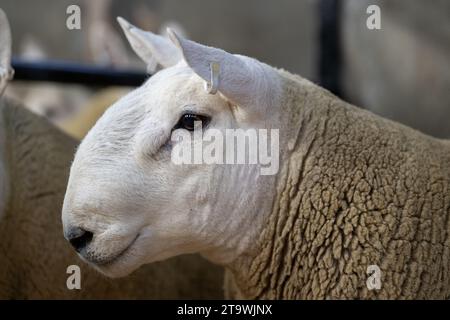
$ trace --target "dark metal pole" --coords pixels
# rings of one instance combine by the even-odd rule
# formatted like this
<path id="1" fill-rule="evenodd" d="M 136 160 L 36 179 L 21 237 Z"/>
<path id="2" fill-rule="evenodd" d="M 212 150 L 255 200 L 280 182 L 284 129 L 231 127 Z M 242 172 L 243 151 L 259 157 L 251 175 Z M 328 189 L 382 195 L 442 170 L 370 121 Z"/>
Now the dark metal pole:
<path id="1" fill-rule="evenodd" d="M 341 76 L 342 59 L 341 54 L 341 38 L 340 22 L 341 12 L 341 0 L 320 0 L 319 6 L 320 24 L 320 34 L 319 38 L 320 46 L 319 69 L 319 80 L 321 86 L 329 90 L 338 96 L 342 97 Z"/>
<path id="2" fill-rule="evenodd" d="M 143 72 L 131 70 L 123 70 L 104 67 L 87 65 L 64 61 L 46 61 L 32 62 L 14 58 L 12 61 L 12 65 L 15 71 L 14 80 L 37 81 L 46 81 L 62 83 L 79 84 L 87 86 L 95 86 L 99 87 L 106 86 L 129 86 L 133 87 L 140 86 L 150 76 Z"/>

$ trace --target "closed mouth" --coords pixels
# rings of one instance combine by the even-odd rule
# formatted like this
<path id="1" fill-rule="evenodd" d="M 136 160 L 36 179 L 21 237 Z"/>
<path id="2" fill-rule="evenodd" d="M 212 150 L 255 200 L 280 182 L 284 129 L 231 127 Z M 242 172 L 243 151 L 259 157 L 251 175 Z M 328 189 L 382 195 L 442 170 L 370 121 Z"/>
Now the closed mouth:
<path id="1" fill-rule="evenodd" d="M 117 261 L 126 254 L 129 250 L 134 244 L 140 235 L 141 234 L 137 234 L 133 241 L 124 249 L 114 256 L 108 258 L 95 261 L 89 260 L 88 261 L 98 266 L 106 266 L 111 265 Z"/>

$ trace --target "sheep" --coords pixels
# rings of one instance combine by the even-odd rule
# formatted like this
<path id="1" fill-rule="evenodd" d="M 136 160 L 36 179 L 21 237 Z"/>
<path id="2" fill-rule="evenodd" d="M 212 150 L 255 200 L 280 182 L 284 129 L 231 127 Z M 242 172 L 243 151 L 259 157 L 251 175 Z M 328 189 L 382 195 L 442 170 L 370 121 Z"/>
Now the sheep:
<path id="1" fill-rule="evenodd" d="M 71 161 L 78 142 L 60 131 L 44 118 L 32 113 L 17 103 L 0 97 L 0 291 L 0 299 L 85 299 L 145 298 L 150 299 L 223 298 L 223 270 L 194 255 L 188 255 L 150 266 L 123 280 L 111 281 L 91 268 L 81 263 L 62 236 L 60 214 Z M 78 265 L 81 270 L 81 289 L 69 290 L 66 283 L 70 275 L 67 268 L 72 265 Z M 2 70 L 10 70 L 10 48 L 6 42 L 6 46 L 0 47 L 0 55 L 9 59 L 3 59 Z M 0 26 L 7 25 L 6 17 L 0 9 Z M 5 29 L 0 29 L 0 39 L 2 39 Z"/>
<path id="2" fill-rule="evenodd" d="M 310 81 L 250 58 L 233 54 L 184 39 L 169 31 L 172 42 L 134 27 L 123 19 L 118 19 L 132 46 L 145 61 L 164 56 L 163 69 L 150 78 L 146 83 L 111 106 L 81 142 L 72 165 L 62 211 L 63 228 L 66 239 L 72 243 L 82 259 L 110 278 L 125 276 L 143 265 L 182 254 L 197 252 L 209 260 L 226 268 L 225 286 L 228 298 L 263 299 L 382 299 L 446 298 L 450 296 L 450 218 L 450 141 L 436 139 L 348 104 Z M 181 165 L 173 162 L 173 149 L 184 146 L 184 140 L 173 139 L 174 134 L 196 138 L 195 121 L 202 124 L 204 134 L 211 129 L 221 132 L 230 128 L 279 130 L 280 171 L 273 175 L 261 175 L 262 164 L 227 165 L 198 163 Z"/>

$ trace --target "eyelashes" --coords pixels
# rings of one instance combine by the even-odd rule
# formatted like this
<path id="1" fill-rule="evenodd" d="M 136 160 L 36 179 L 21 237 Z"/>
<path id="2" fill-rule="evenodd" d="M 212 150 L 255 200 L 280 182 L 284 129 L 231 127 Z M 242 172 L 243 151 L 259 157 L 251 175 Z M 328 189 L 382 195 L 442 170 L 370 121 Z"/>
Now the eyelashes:
<path id="1" fill-rule="evenodd" d="M 200 122 L 202 123 L 202 127 L 206 127 L 209 123 L 211 119 L 209 116 L 202 115 L 190 113 L 186 113 L 181 116 L 178 122 L 173 129 L 173 130 L 180 129 L 184 129 L 190 131 L 194 131 L 195 126 L 195 122 Z"/>

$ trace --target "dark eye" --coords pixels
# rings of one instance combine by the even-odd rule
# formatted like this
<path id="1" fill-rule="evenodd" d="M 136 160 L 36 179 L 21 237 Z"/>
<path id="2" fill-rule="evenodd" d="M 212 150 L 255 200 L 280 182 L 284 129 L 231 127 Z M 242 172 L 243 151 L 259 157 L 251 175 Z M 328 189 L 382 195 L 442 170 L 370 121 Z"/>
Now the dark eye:
<path id="1" fill-rule="evenodd" d="M 195 122 L 201 122 L 202 127 L 204 128 L 209 122 L 210 118 L 207 116 L 195 114 L 191 114 L 189 113 L 181 116 L 181 117 L 174 129 L 178 129 L 180 128 L 185 129 L 189 131 L 193 131 L 194 130 Z"/>

